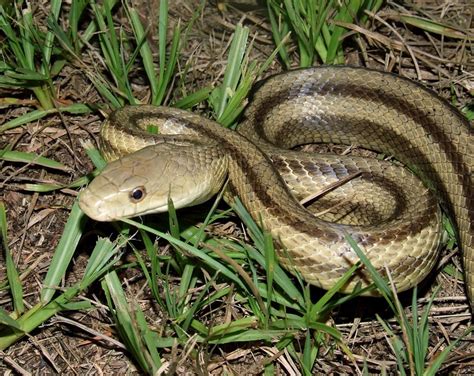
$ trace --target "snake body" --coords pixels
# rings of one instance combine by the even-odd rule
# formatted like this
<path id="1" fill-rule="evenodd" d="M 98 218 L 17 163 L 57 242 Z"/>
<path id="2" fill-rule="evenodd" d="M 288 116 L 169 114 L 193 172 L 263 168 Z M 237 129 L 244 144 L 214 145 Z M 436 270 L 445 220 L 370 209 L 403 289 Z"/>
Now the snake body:
<path id="1" fill-rule="evenodd" d="M 471 301 L 474 295 L 474 198 L 472 180 L 474 161 L 473 131 L 466 119 L 454 108 L 431 91 L 414 82 L 391 74 L 360 68 L 340 66 L 296 70 L 268 78 L 255 88 L 237 132 L 226 129 L 207 119 L 183 110 L 150 106 L 130 106 L 111 113 L 101 131 L 101 148 L 106 159 L 112 161 L 80 196 L 80 204 L 85 213 L 97 220 L 112 220 L 166 210 L 169 196 L 177 208 L 201 203 L 216 194 L 228 178 L 226 197 L 230 201 L 237 195 L 253 217 L 270 231 L 280 247 L 280 261 L 290 270 L 299 272 L 308 283 L 327 289 L 358 259 L 346 240 L 347 233 L 362 247 L 376 268 L 384 274 L 388 267 L 399 291 L 412 287 L 425 277 L 435 264 L 441 231 L 438 199 L 456 226 L 463 253 L 467 291 Z M 306 143 L 329 143 L 355 145 L 394 157 L 416 174 L 418 178 L 393 163 L 353 156 L 317 155 L 286 150 Z M 297 199 L 359 171 L 360 176 L 318 200 L 314 206 L 326 213 L 318 218 L 299 203 Z M 367 284 L 371 280 L 363 269 L 344 289 L 350 292 L 358 281 Z M 357 204 L 337 206 L 338 194 L 354 197 Z M 151 125 L 158 128 L 158 135 L 144 132 Z"/>

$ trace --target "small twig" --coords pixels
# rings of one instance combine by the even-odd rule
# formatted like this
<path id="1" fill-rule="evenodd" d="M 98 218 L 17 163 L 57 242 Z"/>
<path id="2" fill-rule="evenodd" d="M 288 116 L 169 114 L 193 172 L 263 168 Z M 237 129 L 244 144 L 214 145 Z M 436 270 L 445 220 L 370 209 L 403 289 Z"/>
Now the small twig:
<path id="1" fill-rule="evenodd" d="M 32 374 L 23 368 L 10 357 L 6 355 L 3 351 L 0 351 L 0 360 L 11 367 L 17 372 L 21 375 L 26 376 L 31 376 Z"/>
<path id="2" fill-rule="evenodd" d="M 341 186 L 354 179 L 355 178 L 359 177 L 362 173 L 361 171 L 358 171 L 343 178 L 335 182 L 328 185 L 328 186 L 321 190 L 301 200 L 300 199 L 300 204 L 304 206 L 313 201 L 320 198 L 326 194 Z"/>
<path id="3" fill-rule="evenodd" d="M 70 325 L 78 328 L 92 335 L 112 344 L 118 348 L 124 350 L 128 349 L 124 344 L 112 338 L 85 325 L 73 320 L 67 318 L 62 316 L 56 315 L 52 322 L 55 323 L 62 323 Z"/>
<path id="4" fill-rule="evenodd" d="M 415 67 L 416 73 L 417 71 L 418 80 L 422 80 L 422 76 L 421 71 L 419 67 L 418 62 L 412 49 L 410 46 L 395 28 L 392 27 L 389 23 L 384 20 L 379 16 L 369 11 L 365 10 L 364 12 L 371 17 L 377 20 L 387 27 L 388 28 L 399 38 L 401 42 L 405 47 L 412 59 Z"/>
<path id="5" fill-rule="evenodd" d="M 26 336 L 30 339 L 29 340 L 33 345 L 39 349 L 42 354 L 57 373 L 59 374 L 61 373 L 61 369 L 56 364 L 53 357 L 50 354 L 46 348 L 38 341 L 32 336 L 27 333 L 26 332 Z"/>

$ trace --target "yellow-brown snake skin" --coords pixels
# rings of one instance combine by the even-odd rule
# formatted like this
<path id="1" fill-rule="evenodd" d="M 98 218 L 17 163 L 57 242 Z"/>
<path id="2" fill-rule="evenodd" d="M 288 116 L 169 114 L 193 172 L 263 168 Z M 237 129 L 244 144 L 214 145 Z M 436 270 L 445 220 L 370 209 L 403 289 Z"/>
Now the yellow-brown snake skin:
<path id="1" fill-rule="evenodd" d="M 228 178 L 226 197 L 230 201 L 237 195 L 254 219 L 270 231 L 280 247 L 280 260 L 289 270 L 300 273 L 308 283 L 327 289 L 358 259 L 344 237 L 348 233 L 364 250 L 376 268 L 383 273 L 388 268 L 398 289 L 402 291 L 415 285 L 427 275 L 436 262 L 441 230 L 438 200 L 455 225 L 463 255 L 468 295 L 472 303 L 474 292 L 474 199 L 472 181 L 474 158 L 473 131 L 466 119 L 454 108 L 431 91 L 416 83 L 391 74 L 360 68 L 338 66 L 296 70 L 268 78 L 255 89 L 236 133 L 200 116 L 182 110 L 149 106 L 126 107 L 111 114 L 101 130 L 101 147 L 106 159 L 113 160 L 80 196 L 80 206 L 87 214 L 97 220 L 112 220 L 166 210 L 169 195 L 177 208 L 201 203 L 214 195 Z M 332 143 L 358 146 L 394 157 L 417 175 L 425 185 L 403 168 L 392 163 L 354 156 L 319 155 L 285 150 L 294 146 L 309 143 Z M 316 201 L 311 211 L 325 212 L 319 218 L 301 205 L 297 200 L 356 172 L 361 172 L 359 176 Z M 363 270 L 344 290 L 349 292 L 357 281 L 369 282 Z M 151 135 L 143 130 L 151 125 L 157 126 L 159 134 Z"/>

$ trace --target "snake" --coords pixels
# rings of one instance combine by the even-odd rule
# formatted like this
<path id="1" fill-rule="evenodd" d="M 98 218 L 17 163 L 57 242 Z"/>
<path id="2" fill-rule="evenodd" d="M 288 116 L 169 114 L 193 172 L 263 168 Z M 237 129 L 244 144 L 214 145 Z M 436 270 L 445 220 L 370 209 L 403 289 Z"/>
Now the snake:
<path id="1" fill-rule="evenodd" d="M 329 290 L 343 274 L 360 260 L 347 240 L 350 236 L 361 248 L 375 268 L 386 277 L 389 273 L 398 292 L 407 290 L 421 282 L 436 265 L 443 231 L 442 213 L 446 214 L 453 224 L 462 254 L 467 295 L 472 305 L 474 294 L 474 196 L 472 178 L 474 159 L 473 130 L 470 123 L 454 106 L 420 83 L 392 74 L 362 67 L 340 66 L 320 66 L 293 70 L 271 76 L 255 84 L 236 130 L 226 128 L 203 116 L 181 109 L 148 105 L 126 106 L 111 113 L 100 130 L 100 150 L 109 164 L 80 194 L 79 205 L 88 216 L 98 221 L 113 221 L 136 216 L 167 211 L 170 197 L 176 209 L 201 204 L 213 197 L 225 186 L 224 200 L 232 204 L 237 196 L 248 212 L 275 240 L 279 260 L 287 270 L 302 277 L 305 282 Z M 341 291 L 350 293 L 357 286 L 367 286 L 372 280 L 366 268 L 360 268 Z M 332 145 L 356 146 L 373 152 L 343 155 L 331 152 Z M 329 144 L 329 152 L 319 153 L 304 150 L 306 144 Z M 302 205 L 301 199 L 314 192 L 317 196 L 310 206 Z"/>

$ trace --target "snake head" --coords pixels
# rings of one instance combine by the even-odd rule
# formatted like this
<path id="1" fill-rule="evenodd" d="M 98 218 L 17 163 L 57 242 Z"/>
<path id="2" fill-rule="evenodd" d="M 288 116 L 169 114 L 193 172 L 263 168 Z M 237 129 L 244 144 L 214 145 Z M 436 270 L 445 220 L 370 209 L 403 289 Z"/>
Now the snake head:
<path id="1" fill-rule="evenodd" d="M 198 147 L 180 146 L 169 144 L 157 144 L 142 149 L 110 163 L 103 170 L 81 193 L 79 199 L 79 206 L 88 216 L 98 221 L 111 221 L 154 213 L 166 212 L 168 208 L 168 201 L 170 197 L 176 209 L 199 204 L 206 201 L 217 193 L 222 186 L 227 174 L 226 160 L 211 150 L 198 150 L 206 147 Z"/>

